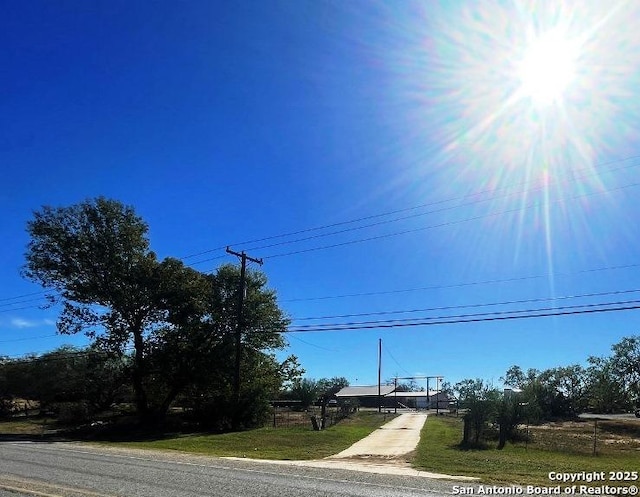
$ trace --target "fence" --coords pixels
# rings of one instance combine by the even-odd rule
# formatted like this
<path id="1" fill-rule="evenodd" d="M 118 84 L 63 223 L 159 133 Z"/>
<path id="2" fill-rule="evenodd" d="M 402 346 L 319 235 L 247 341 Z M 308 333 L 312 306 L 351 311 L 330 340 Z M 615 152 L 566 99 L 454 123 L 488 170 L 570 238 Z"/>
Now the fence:
<path id="1" fill-rule="evenodd" d="M 272 417 L 270 424 L 273 428 L 306 427 L 313 429 L 312 417 L 316 417 L 317 423 L 321 424 L 322 412 L 321 407 L 316 406 L 312 406 L 305 410 L 287 405 L 278 405 L 278 403 L 274 403 Z M 328 406 L 325 411 L 325 418 L 324 427 L 327 428 L 335 424 L 344 417 L 338 408 L 333 406 Z"/>
<path id="2" fill-rule="evenodd" d="M 532 445 L 552 451 L 590 455 L 608 455 L 624 453 L 637 454 L 640 449 L 640 422 L 634 419 L 618 420 L 589 419 L 580 421 L 549 423 L 542 425 L 529 427 Z"/>

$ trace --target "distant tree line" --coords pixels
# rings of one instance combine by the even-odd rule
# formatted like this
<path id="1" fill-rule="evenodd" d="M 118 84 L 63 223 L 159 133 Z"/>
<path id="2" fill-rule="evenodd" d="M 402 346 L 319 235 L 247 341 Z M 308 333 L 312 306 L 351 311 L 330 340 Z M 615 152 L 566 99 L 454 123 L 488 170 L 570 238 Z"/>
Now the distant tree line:
<path id="1" fill-rule="evenodd" d="M 6 413 L 16 398 L 37 400 L 43 408 L 64 408 L 80 417 L 103 410 L 116 401 L 127 401 L 142 423 L 160 423 L 174 404 L 184 405 L 201 424 L 217 429 L 239 429 L 259 425 L 269 414 L 269 402 L 286 386 L 302 376 L 303 371 L 294 356 L 278 362 L 273 352 L 286 346 L 283 336 L 289 321 L 277 304 L 275 292 L 267 288 L 265 274 L 247 269 L 244 288 L 240 289 L 240 270 L 225 264 L 211 274 L 202 273 L 173 258 L 158 259 L 149 246 L 147 224 L 129 207 L 111 199 L 99 198 L 68 207 L 43 207 L 26 226 L 30 235 L 23 275 L 47 288 L 51 302 L 61 304 L 63 309 L 57 323 L 59 333 L 66 334 L 85 333 L 91 340 L 91 346 L 85 349 L 62 348 L 46 354 L 19 359 L 5 359 L 0 362 L 0 409 Z M 241 341 L 240 390 L 235 389 L 239 291 L 245 294 L 242 316 Z"/>
<path id="2" fill-rule="evenodd" d="M 588 357 L 588 366 L 574 365 L 543 370 L 530 369 L 525 372 L 520 366 L 515 365 L 509 368 L 501 381 L 510 389 L 500 390 L 481 379 L 466 379 L 453 385 L 445 385 L 443 389 L 458 399 L 459 408 L 464 409 L 465 425 L 462 444 L 468 446 L 482 446 L 492 437 L 498 439 L 498 448 L 503 448 L 506 442 L 523 436 L 517 427 L 525 422 L 534 424 L 550 420 L 571 419 L 584 412 L 608 413 L 629 412 L 640 405 L 640 336 L 624 337 L 620 342 L 612 346 L 612 355 L 607 357 Z"/>
<path id="3" fill-rule="evenodd" d="M 343 377 L 335 377 L 331 378 L 322 378 L 317 380 L 309 378 L 299 378 L 292 382 L 290 387 L 281 393 L 280 399 L 285 400 L 293 400 L 299 403 L 300 409 L 306 409 L 315 404 L 322 404 L 326 405 L 330 400 L 335 400 L 335 394 L 345 387 L 349 386 L 349 381 Z"/>

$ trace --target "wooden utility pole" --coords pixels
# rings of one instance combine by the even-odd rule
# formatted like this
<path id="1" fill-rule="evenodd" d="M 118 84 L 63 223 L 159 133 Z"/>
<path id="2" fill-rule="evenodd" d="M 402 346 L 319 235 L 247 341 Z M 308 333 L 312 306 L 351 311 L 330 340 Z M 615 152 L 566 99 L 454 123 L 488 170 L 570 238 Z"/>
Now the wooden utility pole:
<path id="1" fill-rule="evenodd" d="M 381 404 L 381 372 L 382 350 L 382 340 L 380 337 L 379 341 L 378 354 L 378 412 L 381 412 L 382 407 Z"/>
<path id="2" fill-rule="evenodd" d="M 246 265 L 247 260 L 254 262 L 260 265 L 264 264 L 262 259 L 253 258 L 249 256 L 243 251 L 240 253 L 232 251 L 228 246 L 225 251 L 232 255 L 239 257 L 241 261 L 241 268 L 239 290 L 237 316 L 237 324 L 235 334 L 235 365 L 234 388 L 234 395 L 236 402 L 239 402 L 240 396 L 241 374 L 241 346 L 242 332 L 244 331 L 243 312 L 245 293 Z"/>
<path id="3" fill-rule="evenodd" d="M 394 414 L 397 414 L 397 379 L 398 381 L 397 375 L 394 379 Z"/>
<path id="4" fill-rule="evenodd" d="M 429 381 L 430 377 L 427 376 L 426 381 L 427 398 L 427 402 L 426 409 L 429 410 L 430 410 L 430 398 L 429 385 Z"/>

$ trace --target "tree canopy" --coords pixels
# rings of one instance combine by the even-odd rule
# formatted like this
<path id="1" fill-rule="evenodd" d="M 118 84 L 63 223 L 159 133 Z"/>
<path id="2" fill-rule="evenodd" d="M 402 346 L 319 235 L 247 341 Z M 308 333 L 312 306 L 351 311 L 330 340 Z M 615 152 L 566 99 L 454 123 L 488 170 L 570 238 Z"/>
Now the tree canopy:
<path id="1" fill-rule="evenodd" d="M 210 375 L 208 371 L 218 371 L 217 381 L 224 385 L 230 372 L 228 361 L 232 356 L 232 337 L 237 325 L 237 296 L 240 274 L 236 267 L 224 264 L 212 275 L 201 273 L 173 257 L 159 261 L 150 248 L 147 225 L 132 208 L 117 201 L 100 197 L 67 207 L 43 207 L 26 226 L 30 235 L 23 275 L 53 291 L 50 297 L 64 306 L 57 323 L 60 333 L 72 334 L 83 332 L 93 339 L 96 347 L 117 357 L 131 356 L 130 377 L 139 414 L 144 418 L 162 415 L 177 396 Z M 280 365 L 264 353 L 286 346 L 282 334 L 289 321 L 277 304 L 275 292 L 267 288 L 264 273 L 247 270 L 243 319 L 242 349 L 246 351 L 245 370 L 250 362 L 264 374 L 267 362 L 275 383 L 282 381 Z M 246 377 L 251 378 L 253 373 L 247 369 Z"/>

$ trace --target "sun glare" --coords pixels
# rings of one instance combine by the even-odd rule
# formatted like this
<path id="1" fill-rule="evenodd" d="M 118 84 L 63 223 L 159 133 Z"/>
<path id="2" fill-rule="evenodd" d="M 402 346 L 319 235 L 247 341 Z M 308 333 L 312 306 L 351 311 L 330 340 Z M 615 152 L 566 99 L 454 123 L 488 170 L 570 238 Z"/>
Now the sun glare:
<path id="1" fill-rule="evenodd" d="M 378 40 L 374 60 L 388 61 L 393 87 L 388 105 L 398 105 L 388 116 L 402 116 L 397 149 L 415 150 L 415 156 L 406 155 L 416 167 L 407 167 L 402 179 L 430 196 L 435 184 L 441 198 L 457 198 L 458 194 L 486 195 L 487 204 L 477 204 L 483 212 L 510 214 L 487 218 L 488 228 L 515 234 L 514 260 L 526 260 L 533 240 L 539 235 L 551 270 L 555 267 L 556 233 L 583 230 L 590 235 L 585 245 L 591 252 L 603 239 L 590 228 L 597 198 L 614 185 L 623 184 L 627 174 L 601 165 L 611 158 L 633 155 L 640 105 L 637 86 L 640 79 L 640 1 L 625 2 L 536 0 L 487 0 L 480 2 L 414 2 L 417 8 L 405 17 L 388 15 L 376 33 L 393 33 Z M 469 244 L 470 255 L 476 257 L 486 239 L 480 237 Z M 379 2 L 393 14 L 398 3 Z M 493 237 L 488 236 L 486 254 L 494 250 Z M 609 206 L 622 193 L 613 187 Z M 630 169 L 628 182 L 634 184 Z"/>
<path id="2" fill-rule="evenodd" d="M 560 99 L 575 77 L 575 66 L 577 55 L 577 50 L 575 44 L 562 35 L 559 31 L 551 31 L 534 39 L 527 49 L 519 66 L 518 74 L 523 94 L 539 104 L 547 104 Z"/>

